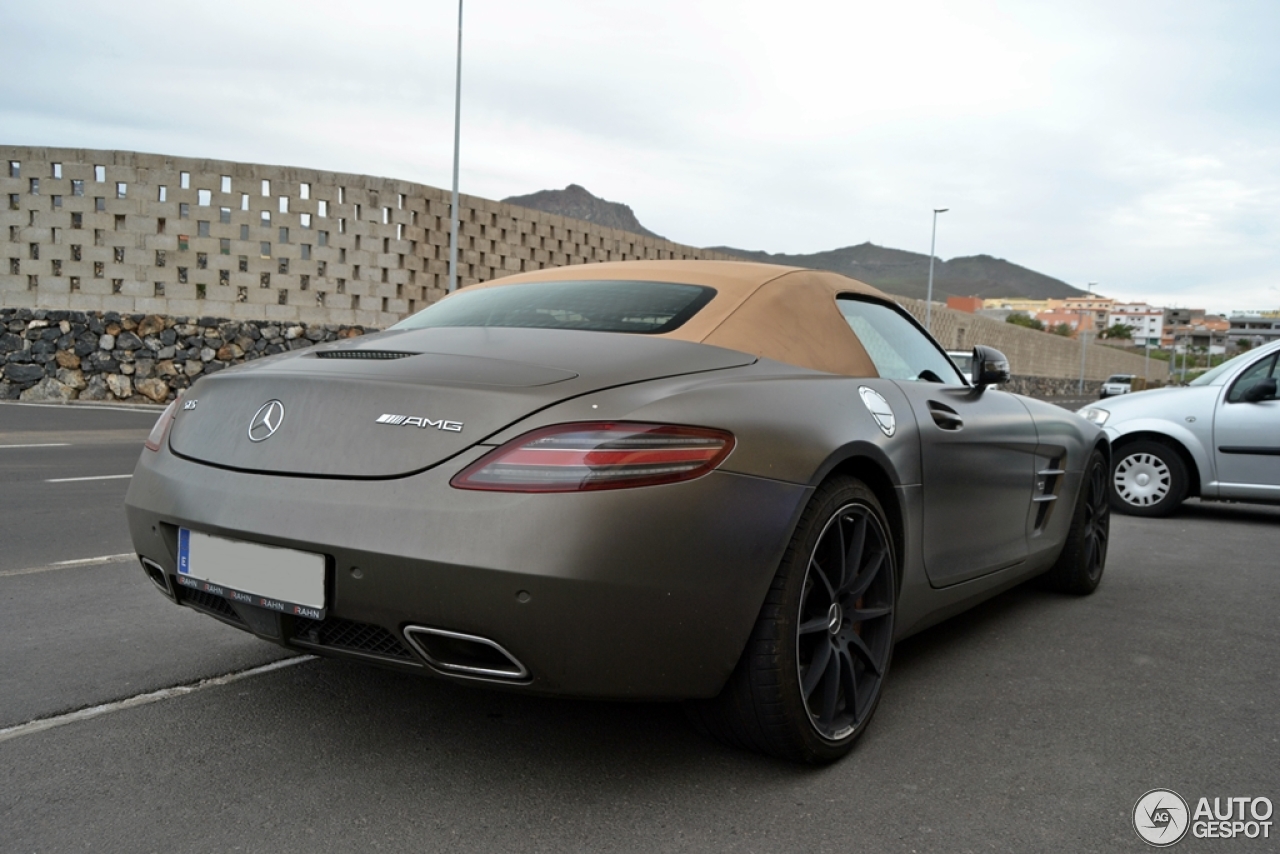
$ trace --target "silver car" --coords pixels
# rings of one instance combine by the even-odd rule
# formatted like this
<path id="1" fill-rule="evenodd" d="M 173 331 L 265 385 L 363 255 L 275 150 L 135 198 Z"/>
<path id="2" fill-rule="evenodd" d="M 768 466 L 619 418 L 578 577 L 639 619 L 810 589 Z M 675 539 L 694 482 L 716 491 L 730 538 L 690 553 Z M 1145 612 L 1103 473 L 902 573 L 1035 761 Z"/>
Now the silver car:
<path id="1" fill-rule="evenodd" d="M 1280 340 L 1233 358 L 1182 387 L 1160 389 L 1100 402 L 1080 410 L 1080 414 L 1105 429 L 1113 444 L 1111 483 L 1113 507 L 1121 512 L 1145 516 L 1164 516 L 1173 512 L 1186 497 L 1197 496 L 1204 500 L 1224 500 L 1280 504 L 1280 396 L 1277 392 L 1277 379 L 1280 375 Z"/>

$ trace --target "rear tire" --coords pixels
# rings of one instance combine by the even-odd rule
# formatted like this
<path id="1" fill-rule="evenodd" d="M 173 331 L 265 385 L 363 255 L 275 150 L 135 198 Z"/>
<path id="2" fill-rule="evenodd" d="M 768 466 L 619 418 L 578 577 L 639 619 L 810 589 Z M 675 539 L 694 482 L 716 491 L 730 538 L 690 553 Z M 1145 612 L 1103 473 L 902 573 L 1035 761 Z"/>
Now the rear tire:
<path id="1" fill-rule="evenodd" d="M 1075 510 L 1063 550 L 1057 561 L 1043 577 L 1046 586 L 1060 592 L 1087 596 L 1096 589 L 1104 571 L 1109 541 L 1110 501 L 1109 472 L 1106 459 L 1101 451 L 1094 449 L 1084 470 Z"/>
<path id="2" fill-rule="evenodd" d="M 847 754 L 869 723 L 878 704 L 892 654 L 897 587 L 895 554 L 885 515 L 873 492 L 856 478 L 836 477 L 820 486 L 801 517 L 741 658 L 720 695 L 710 700 L 691 702 L 685 707 L 698 729 L 728 744 L 794 761 L 816 764 L 829 763 Z"/>
<path id="3" fill-rule="evenodd" d="M 1119 512 L 1131 515 L 1151 517 L 1164 517 L 1173 513 L 1189 493 L 1187 468 L 1178 452 L 1171 446 L 1161 442 L 1143 439 L 1129 443 L 1114 451 L 1111 478 L 1112 507 Z"/>

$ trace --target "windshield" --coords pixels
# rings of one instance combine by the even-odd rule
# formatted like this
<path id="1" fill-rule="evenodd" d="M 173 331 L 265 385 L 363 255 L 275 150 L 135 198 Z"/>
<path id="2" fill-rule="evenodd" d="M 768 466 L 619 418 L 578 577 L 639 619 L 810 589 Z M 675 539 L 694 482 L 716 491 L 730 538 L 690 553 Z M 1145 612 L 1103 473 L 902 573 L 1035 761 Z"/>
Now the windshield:
<path id="1" fill-rule="evenodd" d="M 1189 386 L 1213 385 L 1218 383 L 1221 377 L 1230 370 L 1233 365 L 1247 356 L 1252 356 L 1257 354 L 1247 352 L 1236 356 L 1209 370 L 1198 377 L 1188 382 Z"/>
<path id="2" fill-rule="evenodd" d="M 708 287 L 673 283 L 630 281 L 569 281 L 565 282 L 542 282 L 464 290 L 397 323 L 390 329 L 416 329 L 436 327 L 510 327 L 560 329 L 647 334 L 661 334 L 678 328 L 712 299 L 716 292 Z"/>
<path id="3" fill-rule="evenodd" d="M 1113 375 L 1107 379 L 1107 383 L 1129 383 L 1131 380 L 1131 375 Z"/>

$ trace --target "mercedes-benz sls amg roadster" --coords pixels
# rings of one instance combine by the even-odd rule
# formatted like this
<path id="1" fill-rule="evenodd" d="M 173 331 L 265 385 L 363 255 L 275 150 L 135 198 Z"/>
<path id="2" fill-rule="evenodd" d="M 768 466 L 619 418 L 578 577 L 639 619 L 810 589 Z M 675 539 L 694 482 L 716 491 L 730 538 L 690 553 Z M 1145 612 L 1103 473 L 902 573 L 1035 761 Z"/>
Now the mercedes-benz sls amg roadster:
<path id="1" fill-rule="evenodd" d="M 1056 406 L 986 387 L 1008 380 L 1008 362 L 993 348 L 975 348 L 972 382 L 908 313 L 876 289 L 832 273 L 749 263 L 661 261 L 598 264 L 536 271 L 464 288 L 382 332 L 263 359 L 201 378 L 159 418 L 138 464 L 125 502 L 133 542 L 148 578 L 171 600 L 285 647 L 513 690 L 574 697 L 684 700 L 696 726 L 729 743 L 800 761 L 830 762 L 847 752 L 875 712 L 896 641 L 1037 575 L 1062 592 L 1091 593 L 1103 573 L 1109 536 L 1109 443 L 1099 427 Z"/>

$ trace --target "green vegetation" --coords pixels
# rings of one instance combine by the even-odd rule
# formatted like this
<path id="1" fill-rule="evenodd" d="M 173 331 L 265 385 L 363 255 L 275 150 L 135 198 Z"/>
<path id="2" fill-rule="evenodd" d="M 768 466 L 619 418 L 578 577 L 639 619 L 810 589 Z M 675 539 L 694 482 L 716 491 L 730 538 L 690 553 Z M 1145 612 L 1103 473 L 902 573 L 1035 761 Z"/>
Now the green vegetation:
<path id="1" fill-rule="evenodd" d="M 1064 322 L 1056 325 L 1051 329 L 1052 334 L 1058 335 L 1064 337 L 1072 337 L 1074 331 L 1070 325 Z"/>
<path id="2" fill-rule="evenodd" d="M 1041 321 L 1022 312 L 1013 312 L 1006 317 L 1006 322 L 1012 324 L 1040 331 L 1044 330 L 1044 325 Z"/>
<path id="3" fill-rule="evenodd" d="M 1115 323 L 1100 332 L 1100 338 L 1112 340 L 1132 340 L 1133 327 L 1126 324 Z"/>

